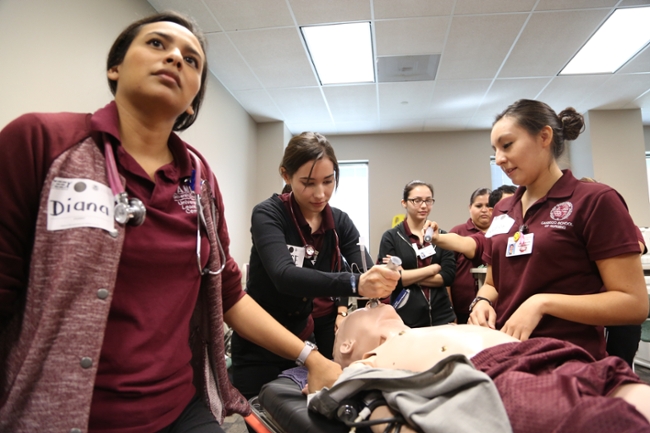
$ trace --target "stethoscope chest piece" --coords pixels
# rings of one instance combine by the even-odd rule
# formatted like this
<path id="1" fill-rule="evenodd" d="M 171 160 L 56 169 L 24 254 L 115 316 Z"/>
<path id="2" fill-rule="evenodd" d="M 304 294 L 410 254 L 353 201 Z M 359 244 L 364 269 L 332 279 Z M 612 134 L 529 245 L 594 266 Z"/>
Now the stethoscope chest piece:
<path id="1" fill-rule="evenodd" d="M 146 217 L 146 208 L 141 200 L 134 198 L 128 199 L 126 193 L 122 193 L 118 195 L 114 210 L 114 217 L 117 223 L 125 225 L 127 223 L 133 226 L 138 226 L 142 225 Z"/>

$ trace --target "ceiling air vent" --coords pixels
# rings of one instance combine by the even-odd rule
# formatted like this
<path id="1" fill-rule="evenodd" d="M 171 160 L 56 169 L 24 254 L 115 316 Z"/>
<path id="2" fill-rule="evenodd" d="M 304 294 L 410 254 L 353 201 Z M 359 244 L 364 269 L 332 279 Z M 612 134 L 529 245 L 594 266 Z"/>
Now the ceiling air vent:
<path id="1" fill-rule="evenodd" d="M 399 56 L 378 57 L 377 66 L 378 82 L 393 82 L 416 81 L 431 81 L 435 79 L 440 59 L 440 54 L 433 55 Z"/>

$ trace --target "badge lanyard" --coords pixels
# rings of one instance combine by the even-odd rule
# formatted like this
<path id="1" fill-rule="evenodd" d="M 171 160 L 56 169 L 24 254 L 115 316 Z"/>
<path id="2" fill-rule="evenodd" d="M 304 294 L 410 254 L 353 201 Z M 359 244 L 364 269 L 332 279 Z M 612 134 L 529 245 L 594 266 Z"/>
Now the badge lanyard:
<path id="1" fill-rule="evenodd" d="M 310 244 L 308 244 L 298 223 L 293 208 L 293 192 L 291 192 L 290 195 L 289 207 L 293 221 L 298 232 L 302 242 L 304 246 L 305 254 L 305 258 L 309 259 L 311 260 L 317 252 L 314 246 Z M 333 230 L 336 241 L 336 248 L 333 254 L 333 258 L 331 267 L 331 271 L 334 272 L 334 262 L 336 262 L 338 272 L 342 271 L 341 270 L 341 262 L 338 258 L 340 255 L 339 240 L 337 232 L 335 228 Z"/>

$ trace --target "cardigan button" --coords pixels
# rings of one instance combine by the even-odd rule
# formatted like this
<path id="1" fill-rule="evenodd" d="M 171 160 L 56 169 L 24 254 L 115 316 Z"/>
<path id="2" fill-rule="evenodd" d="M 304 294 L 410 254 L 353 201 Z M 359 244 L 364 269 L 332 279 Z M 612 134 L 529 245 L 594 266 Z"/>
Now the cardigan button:
<path id="1" fill-rule="evenodd" d="M 301 300 L 303 300 L 303 302 L 307 302 L 307 298 L 305 297 Z"/>
<path id="2" fill-rule="evenodd" d="M 82 357 L 84 358 L 81 358 L 80 364 L 82 368 L 87 369 L 91 367 L 93 363 L 91 358 L 87 357 Z"/>
<path id="3" fill-rule="evenodd" d="M 117 238 L 119 235 L 119 231 L 116 229 L 115 229 L 108 232 L 111 237 L 113 238 Z"/>
<path id="4" fill-rule="evenodd" d="M 102 300 L 104 300 L 109 296 L 109 292 L 107 289 L 103 288 L 102 288 L 97 291 L 97 297 Z"/>

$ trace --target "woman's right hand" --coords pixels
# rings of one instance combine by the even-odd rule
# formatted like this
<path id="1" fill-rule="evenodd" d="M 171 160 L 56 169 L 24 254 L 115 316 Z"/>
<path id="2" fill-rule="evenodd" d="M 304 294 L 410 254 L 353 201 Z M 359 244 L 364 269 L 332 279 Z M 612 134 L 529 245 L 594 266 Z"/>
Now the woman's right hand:
<path id="1" fill-rule="evenodd" d="M 423 228 L 423 233 L 425 233 L 427 229 L 427 228 L 431 227 L 433 230 L 431 243 L 435 244 L 439 237 L 439 227 L 438 223 L 434 221 L 426 220 L 424 225 Z"/>
<path id="2" fill-rule="evenodd" d="M 488 302 L 484 301 L 480 301 L 475 304 L 469 317 L 468 324 L 477 325 L 490 328 L 495 330 L 496 319 L 497 315 L 495 310 Z"/>
<path id="3" fill-rule="evenodd" d="M 384 298 L 390 295 L 395 288 L 400 278 L 399 272 L 388 269 L 385 265 L 376 265 L 371 268 L 365 273 L 361 275 L 359 282 L 359 295 L 363 297 L 372 298 Z"/>

